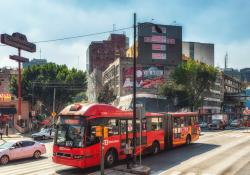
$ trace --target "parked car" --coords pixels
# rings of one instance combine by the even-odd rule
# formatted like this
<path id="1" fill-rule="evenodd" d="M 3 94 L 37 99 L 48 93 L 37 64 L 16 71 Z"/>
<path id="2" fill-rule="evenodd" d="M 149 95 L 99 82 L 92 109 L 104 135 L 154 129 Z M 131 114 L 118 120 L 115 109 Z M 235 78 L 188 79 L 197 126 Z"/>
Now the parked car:
<path id="1" fill-rule="evenodd" d="M 31 135 L 34 140 L 39 140 L 44 139 L 42 140 L 53 138 L 55 134 L 55 130 L 52 128 L 43 128 L 39 131 L 41 132 L 35 133 Z"/>
<path id="2" fill-rule="evenodd" d="M 35 141 L 27 140 L 22 140 L 20 141 L 15 141 L 5 142 L 1 145 L 0 146 L 0 163 L 4 165 L 8 163 L 11 160 L 26 158 L 33 157 L 36 159 L 40 158 L 41 155 L 46 153 L 46 148 L 44 144 Z"/>
<path id="3" fill-rule="evenodd" d="M 230 123 L 231 128 L 232 127 L 239 127 L 243 125 L 243 124 L 241 120 L 236 120 L 238 119 L 234 120 Z"/>
<path id="4" fill-rule="evenodd" d="M 205 128 L 209 125 L 205 122 L 201 122 L 200 124 L 199 122 L 199 124 L 201 128 Z"/>
<path id="5" fill-rule="evenodd" d="M 211 129 L 225 129 L 225 126 L 223 122 L 219 119 L 214 119 L 216 120 L 212 120 L 212 123 L 208 124 L 208 128 Z"/>

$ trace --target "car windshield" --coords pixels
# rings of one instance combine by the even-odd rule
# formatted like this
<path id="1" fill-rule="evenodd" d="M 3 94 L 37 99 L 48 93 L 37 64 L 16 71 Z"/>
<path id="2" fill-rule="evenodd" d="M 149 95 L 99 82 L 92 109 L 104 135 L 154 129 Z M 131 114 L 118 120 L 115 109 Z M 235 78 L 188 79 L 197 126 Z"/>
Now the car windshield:
<path id="1" fill-rule="evenodd" d="M 11 147 L 11 145 L 12 147 L 14 143 L 12 142 L 4 142 L 4 143 L 0 145 L 0 149 L 7 149 Z"/>
<path id="2" fill-rule="evenodd" d="M 59 146 L 78 147 L 83 147 L 83 139 L 85 127 L 84 126 L 84 121 L 82 117 L 71 117 L 60 116 L 57 123 L 57 129 L 55 141 L 55 144 Z"/>

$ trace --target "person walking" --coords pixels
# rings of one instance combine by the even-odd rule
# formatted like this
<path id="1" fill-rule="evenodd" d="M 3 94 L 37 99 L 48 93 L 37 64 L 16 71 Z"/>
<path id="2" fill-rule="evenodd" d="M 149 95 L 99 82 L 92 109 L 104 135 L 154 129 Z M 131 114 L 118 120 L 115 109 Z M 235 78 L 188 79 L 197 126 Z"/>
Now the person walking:
<path id="1" fill-rule="evenodd" d="M 9 125 L 10 124 L 6 123 L 6 135 L 8 138 Z"/>
<path id="2" fill-rule="evenodd" d="M 4 131 L 2 127 L 0 129 L 0 138 L 2 141 L 2 138 Z"/>
<path id="3" fill-rule="evenodd" d="M 128 139 L 128 143 L 127 141 L 125 148 L 126 159 L 127 165 L 127 169 L 131 169 L 132 157 L 133 147 L 131 145 L 132 141 L 131 143 L 131 139 Z"/>

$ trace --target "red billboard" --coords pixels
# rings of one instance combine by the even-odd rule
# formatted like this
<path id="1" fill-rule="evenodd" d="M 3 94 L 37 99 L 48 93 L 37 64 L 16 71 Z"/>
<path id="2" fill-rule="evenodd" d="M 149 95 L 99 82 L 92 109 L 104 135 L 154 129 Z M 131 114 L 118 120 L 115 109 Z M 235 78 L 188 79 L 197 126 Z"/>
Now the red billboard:
<path id="1" fill-rule="evenodd" d="M 164 83 L 164 67 L 162 66 L 138 66 L 137 69 L 136 74 L 137 76 L 136 81 L 136 85 L 138 89 L 152 89 L 156 88 L 160 85 Z M 133 67 L 128 67 L 130 68 L 124 68 L 123 71 L 123 88 L 128 89 L 132 89 L 133 85 Z"/>

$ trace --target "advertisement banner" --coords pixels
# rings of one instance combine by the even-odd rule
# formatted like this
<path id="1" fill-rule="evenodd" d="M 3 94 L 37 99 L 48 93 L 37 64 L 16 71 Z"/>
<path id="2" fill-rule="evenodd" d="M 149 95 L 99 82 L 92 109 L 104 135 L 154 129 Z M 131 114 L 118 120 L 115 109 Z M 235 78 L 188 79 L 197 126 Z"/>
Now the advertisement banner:
<path id="1" fill-rule="evenodd" d="M 136 81 L 136 85 L 137 89 L 156 89 L 158 86 L 163 84 L 164 82 L 164 67 L 162 66 L 139 66 L 137 67 L 136 76 L 137 76 Z M 124 68 L 123 71 L 123 88 L 126 89 L 131 90 L 133 87 L 133 67 L 128 67 L 130 68 Z"/>

